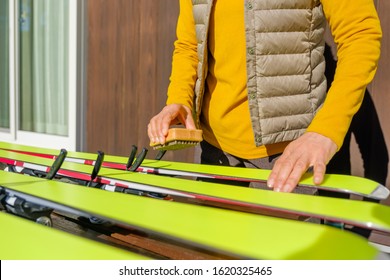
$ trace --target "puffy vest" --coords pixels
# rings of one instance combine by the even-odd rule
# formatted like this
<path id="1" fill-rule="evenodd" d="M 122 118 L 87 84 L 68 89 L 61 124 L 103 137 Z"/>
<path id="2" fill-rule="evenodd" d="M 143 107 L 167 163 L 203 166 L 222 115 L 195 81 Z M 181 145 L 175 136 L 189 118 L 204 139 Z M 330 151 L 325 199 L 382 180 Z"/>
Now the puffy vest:
<path id="1" fill-rule="evenodd" d="M 293 140 L 300 136 L 304 132 L 323 103 L 326 93 L 325 62 L 323 54 L 324 48 L 324 36 L 326 21 L 320 0 L 245 0 L 245 18 L 247 77 L 248 100 L 251 120 L 257 146 Z M 192 0 L 198 48 L 198 54 L 199 62 L 197 72 L 198 77 L 195 86 L 195 101 L 194 112 L 195 120 L 199 121 L 207 73 L 208 33 L 210 16 L 214 0 Z"/>

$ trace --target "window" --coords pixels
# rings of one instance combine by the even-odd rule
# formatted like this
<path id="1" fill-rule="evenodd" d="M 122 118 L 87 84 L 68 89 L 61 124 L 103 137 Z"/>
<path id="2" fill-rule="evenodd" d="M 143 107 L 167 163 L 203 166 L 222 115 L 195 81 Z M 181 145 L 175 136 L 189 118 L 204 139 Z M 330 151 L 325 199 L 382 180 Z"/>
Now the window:
<path id="1" fill-rule="evenodd" d="M 48 1 L 44 0 L 0 0 L 0 36 L 7 39 L 1 42 L 0 57 L 2 62 L 0 68 L 1 111 L 0 116 L 0 140 L 5 140 L 23 144 L 59 148 L 76 149 L 76 106 L 77 88 L 76 84 L 77 62 L 77 0 Z"/>
<path id="2" fill-rule="evenodd" d="M 0 42 L 0 131 L 9 131 L 10 125 L 10 117 L 9 82 L 9 24 L 9 19 L 8 15 L 9 7 L 9 0 L 0 0 L 0 38 L 4 38 Z"/>

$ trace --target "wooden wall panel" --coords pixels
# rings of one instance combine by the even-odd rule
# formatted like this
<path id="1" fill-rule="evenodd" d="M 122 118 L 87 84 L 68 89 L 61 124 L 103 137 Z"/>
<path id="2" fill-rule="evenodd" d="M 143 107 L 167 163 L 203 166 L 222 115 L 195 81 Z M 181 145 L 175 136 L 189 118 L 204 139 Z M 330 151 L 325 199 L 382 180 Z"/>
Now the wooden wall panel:
<path id="1" fill-rule="evenodd" d="M 147 135 L 147 125 L 150 118 L 161 110 L 165 103 L 167 89 L 171 67 L 171 58 L 173 50 L 173 43 L 176 37 L 176 25 L 179 8 L 179 2 L 170 0 L 94 0 L 88 2 L 88 49 L 87 92 L 87 127 L 85 151 L 93 152 L 101 149 L 108 154 L 123 155 L 128 155 L 132 145 L 149 148 L 149 142 Z M 193 161 L 193 148 L 178 152 L 167 152 L 165 159 L 185 161 Z M 148 157 L 153 158 L 157 152 L 149 149 Z"/>

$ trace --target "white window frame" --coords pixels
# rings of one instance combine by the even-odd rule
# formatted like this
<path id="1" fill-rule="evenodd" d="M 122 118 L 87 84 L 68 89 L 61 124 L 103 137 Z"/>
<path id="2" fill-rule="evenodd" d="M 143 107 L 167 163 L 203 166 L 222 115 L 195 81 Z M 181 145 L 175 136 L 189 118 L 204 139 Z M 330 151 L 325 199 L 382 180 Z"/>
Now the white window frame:
<path id="1" fill-rule="evenodd" d="M 10 81 L 9 85 L 10 101 L 10 128 L 8 132 L 0 131 L 0 141 L 5 141 L 18 144 L 57 149 L 64 148 L 70 150 L 76 150 L 77 144 L 77 93 L 78 89 L 77 82 L 77 46 L 78 30 L 77 26 L 78 16 L 78 9 L 77 0 L 70 0 L 70 15 L 69 24 L 70 38 L 68 47 L 69 53 L 69 90 L 68 94 L 69 98 L 68 131 L 68 136 L 59 136 L 40 133 L 23 131 L 18 129 L 19 117 L 19 108 L 18 103 L 19 87 L 18 83 L 19 79 L 19 66 L 18 53 L 19 40 L 18 32 L 19 28 L 18 17 L 18 1 L 11 0 L 9 7 L 9 59 L 9 77 Z"/>

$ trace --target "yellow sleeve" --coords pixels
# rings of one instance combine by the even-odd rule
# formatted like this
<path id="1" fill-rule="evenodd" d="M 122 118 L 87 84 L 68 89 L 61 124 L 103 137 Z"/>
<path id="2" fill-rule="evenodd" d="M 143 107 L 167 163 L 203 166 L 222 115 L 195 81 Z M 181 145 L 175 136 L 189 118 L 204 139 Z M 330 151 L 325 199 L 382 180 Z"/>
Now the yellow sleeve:
<path id="1" fill-rule="evenodd" d="M 180 0 L 180 12 L 177 25 L 177 39 L 174 44 L 174 51 L 172 61 L 172 70 L 170 78 L 170 84 L 168 88 L 168 95 L 167 104 L 171 104 L 176 103 L 185 105 L 192 109 L 193 104 L 194 88 L 198 61 L 197 52 L 197 42 L 195 30 L 195 26 L 192 9 L 192 0 Z"/>
<path id="2" fill-rule="evenodd" d="M 372 80 L 376 71 L 380 53 L 380 45 L 382 34 L 380 24 L 373 0 L 340 0 L 336 1 L 332 0 L 322 0 L 324 12 L 328 21 L 335 42 L 337 46 L 337 66 L 334 80 L 329 90 L 323 106 L 319 111 L 306 131 L 316 132 L 331 138 L 337 145 L 340 149 L 353 116 L 360 107 L 366 87 Z"/>

